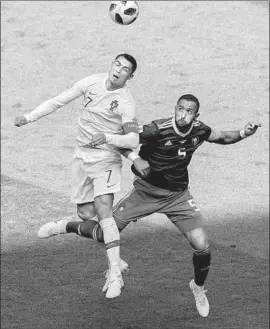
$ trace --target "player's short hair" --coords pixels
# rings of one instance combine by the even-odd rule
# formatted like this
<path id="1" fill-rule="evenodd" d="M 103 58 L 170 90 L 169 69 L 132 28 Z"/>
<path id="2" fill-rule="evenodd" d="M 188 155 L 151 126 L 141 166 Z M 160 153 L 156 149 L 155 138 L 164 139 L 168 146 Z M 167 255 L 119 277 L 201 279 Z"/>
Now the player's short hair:
<path id="1" fill-rule="evenodd" d="M 179 101 L 183 99 L 188 101 L 192 101 L 196 103 L 197 108 L 197 112 L 199 111 L 200 105 L 199 101 L 194 95 L 190 94 L 184 94 L 186 95 L 182 95 L 178 100 L 177 103 L 178 105 Z"/>
<path id="2" fill-rule="evenodd" d="M 137 63 L 134 57 L 126 53 L 122 53 L 124 54 L 120 54 L 116 56 L 115 60 L 116 60 L 120 57 L 123 57 L 132 64 L 132 74 L 136 71 L 137 67 Z"/>

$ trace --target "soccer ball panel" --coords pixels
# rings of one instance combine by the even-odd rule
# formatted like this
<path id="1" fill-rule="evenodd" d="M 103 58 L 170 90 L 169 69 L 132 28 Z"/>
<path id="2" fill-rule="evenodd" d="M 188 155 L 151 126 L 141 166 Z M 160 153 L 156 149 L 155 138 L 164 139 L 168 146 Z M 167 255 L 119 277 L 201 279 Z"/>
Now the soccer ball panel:
<path id="1" fill-rule="evenodd" d="M 117 23 L 123 25 L 128 25 L 134 22 L 137 18 L 139 14 L 139 9 L 138 5 L 136 1 L 112 1 L 109 8 L 109 12 L 112 19 Z"/>
<path id="2" fill-rule="evenodd" d="M 124 10 L 124 14 L 127 15 L 131 16 L 135 14 L 136 12 L 136 8 L 129 8 Z"/>
<path id="3" fill-rule="evenodd" d="M 109 10 L 110 12 L 116 9 L 117 5 L 115 3 L 111 3 L 110 8 L 109 6 Z"/>

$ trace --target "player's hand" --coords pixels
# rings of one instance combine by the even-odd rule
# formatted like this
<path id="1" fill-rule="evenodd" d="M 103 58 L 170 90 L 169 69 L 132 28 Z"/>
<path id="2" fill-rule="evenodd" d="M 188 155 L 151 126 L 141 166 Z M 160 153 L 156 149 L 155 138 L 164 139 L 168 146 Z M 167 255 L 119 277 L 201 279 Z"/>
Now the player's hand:
<path id="1" fill-rule="evenodd" d="M 23 116 L 19 116 L 15 118 L 14 125 L 18 127 L 20 127 L 20 126 L 28 124 L 28 123 L 27 119 Z"/>
<path id="2" fill-rule="evenodd" d="M 261 124 L 257 123 L 250 123 L 246 124 L 244 128 L 244 132 L 246 136 L 250 136 L 252 135 L 257 131 L 258 127 L 261 127 Z"/>
<path id="3" fill-rule="evenodd" d="M 149 174 L 150 170 L 150 166 L 148 162 L 149 161 L 146 161 L 140 158 L 136 159 L 133 162 L 135 169 L 140 173 L 142 177 L 146 177 Z"/>
<path id="4" fill-rule="evenodd" d="M 95 147 L 106 143 L 106 138 L 104 134 L 102 133 L 98 133 L 93 135 L 92 134 L 92 139 L 89 143 L 89 144 L 91 147 Z"/>

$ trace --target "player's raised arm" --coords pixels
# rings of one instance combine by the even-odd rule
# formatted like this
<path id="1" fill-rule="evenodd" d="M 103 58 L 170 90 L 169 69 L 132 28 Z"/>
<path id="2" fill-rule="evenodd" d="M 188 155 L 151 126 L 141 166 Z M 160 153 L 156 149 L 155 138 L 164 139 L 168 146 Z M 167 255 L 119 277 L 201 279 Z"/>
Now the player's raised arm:
<path id="1" fill-rule="evenodd" d="M 261 124 L 255 123 L 247 123 L 242 131 L 220 131 L 212 130 L 212 131 L 207 141 L 213 143 L 225 145 L 237 143 L 243 139 L 248 137 L 252 135 L 257 131 L 258 127 L 261 127 Z"/>
<path id="2" fill-rule="evenodd" d="M 19 127 L 21 126 L 40 119 L 41 118 L 50 114 L 60 108 L 69 103 L 83 94 L 83 90 L 84 80 L 81 80 L 65 91 L 57 96 L 50 99 L 42 103 L 35 109 L 31 112 L 24 114 L 26 115 L 16 117 L 15 120 L 14 125 Z"/>

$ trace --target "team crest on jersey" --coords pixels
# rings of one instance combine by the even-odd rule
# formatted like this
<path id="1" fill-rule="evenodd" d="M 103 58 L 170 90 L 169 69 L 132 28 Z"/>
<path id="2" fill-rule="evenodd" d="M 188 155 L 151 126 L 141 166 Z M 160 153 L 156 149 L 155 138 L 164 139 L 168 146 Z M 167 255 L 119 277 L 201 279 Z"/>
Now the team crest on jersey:
<path id="1" fill-rule="evenodd" d="M 198 144 L 199 142 L 199 138 L 197 137 L 193 137 L 192 140 L 192 142 L 194 146 Z"/>
<path id="2" fill-rule="evenodd" d="M 112 111 L 113 111 L 118 107 L 119 103 L 117 100 L 115 100 L 111 102 L 109 110 Z"/>

